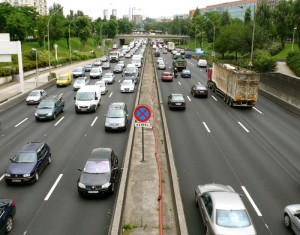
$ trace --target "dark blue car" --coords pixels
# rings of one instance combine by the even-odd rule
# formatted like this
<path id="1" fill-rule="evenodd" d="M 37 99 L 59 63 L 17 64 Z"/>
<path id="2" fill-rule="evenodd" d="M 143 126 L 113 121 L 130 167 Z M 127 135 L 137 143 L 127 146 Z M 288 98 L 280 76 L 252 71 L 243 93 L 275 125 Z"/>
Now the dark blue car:
<path id="1" fill-rule="evenodd" d="M 0 199 L 0 235 L 3 235 L 9 233 L 13 228 L 13 219 L 15 215 L 16 211 L 16 208 L 15 203 L 13 200 L 9 199 Z"/>
<path id="2" fill-rule="evenodd" d="M 49 146 L 43 142 L 31 142 L 22 147 L 11 160 L 9 165 L 4 176 L 4 179 L 7 184 L 20 183 L 31 183 L 35 182 L 39 180 L 39 176 L 45 168 L 45 167 L 51 163 L 51 154 Z"/>
<path id="3" fill-rule="evenodd" d="M 183 71 L 182 69 L 181 76 L 183 78 L 191 78 L 191 74 L 190 70 L 184 69 Z"/>

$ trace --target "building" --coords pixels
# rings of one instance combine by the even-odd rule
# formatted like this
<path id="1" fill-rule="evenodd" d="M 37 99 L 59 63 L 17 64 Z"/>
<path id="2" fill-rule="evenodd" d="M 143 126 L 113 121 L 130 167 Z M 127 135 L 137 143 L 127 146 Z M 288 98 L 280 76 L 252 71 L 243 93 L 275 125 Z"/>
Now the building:
<path id="1" fill-rule="evenodd" d="M 177 14 L 179 15 L 174 15 L 174 17 L 173 18 L 179 17 L 178 18 L 178 19 L 183 20 L 184 20 L 189 18 L 189 15 L 187 14 Z"/>
<path id="2" fill-rule="evenodd" d="M 142 27 L 142 19 L 141 10 L 136 8 L 132 8 L 132 21 L 134 25 Z"/>
<path id="3" fill-rule="evenodd" d="M 109 19 L 108 18 L 108 9 L 104 9 L 103 12 L 103 18 Z"/>
<path id="4" fill-rule="evenodd" d="M 117 17 L 117 9 L 112 9 L 112 15 L 116 17 Z"/>
<path id="5" fill-rule="evenodd" d="M 275 7 L 275 5 L 280 1 L 278 0 L 263 0 L 266 1 L 267 3 L 267 4 L 271 9 Z M 258 6 L 262 1 L 262 0 L 258 0 Z"/>
<path id="6" fill-rule="evenodd" d="M 11 4 L 13 6 L 25 6 L 36 7 L 37 11 L 40 15 L 47 15 L 48 13 L 47 4 L 47 0 L 0 0 L 0 3 L 7 2 Z"/>

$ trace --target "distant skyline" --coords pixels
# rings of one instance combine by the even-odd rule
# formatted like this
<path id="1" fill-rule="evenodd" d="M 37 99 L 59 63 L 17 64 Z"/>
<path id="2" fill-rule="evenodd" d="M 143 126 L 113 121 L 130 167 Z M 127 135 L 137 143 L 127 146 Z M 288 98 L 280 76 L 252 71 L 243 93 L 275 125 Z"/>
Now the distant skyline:
<path id="1" fill-rule="evenodd" d="M 205 7 L 209 5 L 213 5 L 228 2 L 232 2 L 234 1 L 218 0 L 214 0 L 202 2 L 197 0 L 185 0 L 187 1 L 180 0 L 168 1 L 154 0 L 150 1 L 136 0 L 131 0 L 130 3 L 126 1 L 122 0 L 107 1 L 87 0 L 83 1 L 57 0 L 47 0 L 48 8 L 53 5 L 53 3 L 59 4 L 63 6 L 65 15 L 69 14 L 70 10 L 76 12 L 79 10 L 83 11 L 85 14 L 95 19 L 99 17 L 103 18 L 103 10 L 108 8 L 108 14 L 111 15 L 112 13 L 112 9 L 117 9 L 117 18 L 121 18 L 125 15 L 129 15 L 129 9 L 134 7 L 141 10 L 141 15 L 144 17 L 156 18 L 163 17 L 170 17 L 175 15 L 188 14 L 190 9 L 191 10 Z"/>

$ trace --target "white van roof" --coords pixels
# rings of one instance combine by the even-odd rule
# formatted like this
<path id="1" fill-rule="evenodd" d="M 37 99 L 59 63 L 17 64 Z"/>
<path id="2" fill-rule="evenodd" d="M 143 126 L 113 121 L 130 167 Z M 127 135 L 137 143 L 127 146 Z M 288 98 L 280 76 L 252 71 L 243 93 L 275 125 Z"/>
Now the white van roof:
<path id="1" fill-rule="evenodd" d="M 96 85 L 86 85 L 84 86 L 77 91 L 78 92 L 95 91 L 101 90 L 100 89 L 100 87 Z"/>

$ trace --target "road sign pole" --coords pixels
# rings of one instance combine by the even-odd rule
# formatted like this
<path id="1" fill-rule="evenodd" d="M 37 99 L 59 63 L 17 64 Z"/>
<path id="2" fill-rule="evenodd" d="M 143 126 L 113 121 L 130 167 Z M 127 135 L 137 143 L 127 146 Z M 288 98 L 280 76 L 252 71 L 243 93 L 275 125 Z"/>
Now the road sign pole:
<path id="1" fill-rule="evenodd" d="M 142 162 L 144 162 L 144 127 L 142 127 Z"/>

